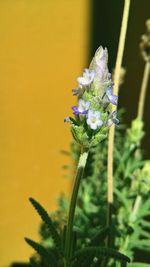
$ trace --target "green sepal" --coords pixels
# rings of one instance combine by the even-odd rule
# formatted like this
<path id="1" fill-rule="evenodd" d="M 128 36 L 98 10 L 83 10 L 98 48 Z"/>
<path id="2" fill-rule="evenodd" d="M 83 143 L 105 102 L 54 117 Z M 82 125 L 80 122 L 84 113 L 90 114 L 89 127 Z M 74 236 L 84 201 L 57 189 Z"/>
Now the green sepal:
<path id="1" fill-rule="evenodd" d="M 90 143 L 91 147 L 98 145 L 98 144 L 107 138 L 108 130 L 108 128 L 106 127 L 102 127 L 98 132 L 93 135 Z"/>
<path id="2" fill-rule="evenodd" d="M 101 132 L 97 133 L 94 137 L 93 135 L 92 139 L 90 143 L 90 146 L 93 147 L 97 145 L 105 139 L 107 138 L 107 134 L 103 134 Z"/>
<path id="3" fill-rule="evenodd" d="M 71 124 L 71 131 L 74 138 L 76 142 L 80 144 L 85 147 L 89 147 L 90 146 L 89 137 L 86 132 L 83 126 L 78 126 L 73 124 L 72 126 Z"/>

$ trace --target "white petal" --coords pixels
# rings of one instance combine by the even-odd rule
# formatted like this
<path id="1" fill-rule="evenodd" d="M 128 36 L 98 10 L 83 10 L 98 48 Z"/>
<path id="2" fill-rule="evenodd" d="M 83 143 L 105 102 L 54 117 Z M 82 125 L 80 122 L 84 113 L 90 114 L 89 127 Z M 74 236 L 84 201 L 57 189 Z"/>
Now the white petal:
<path id="1" fill-rule="evenodd" d="M 96 123 L 91 123 L 90 126 L 91 129 L 96 130 L 97 128 L 97 127 Z"/>
<path id="2" fill-rule="evenodd" d="M 102 120 L 98 120 L 97 122 L 97 126 L 102 126 L 103 125 L 103 121 Z"/>
<path id="3" fill-rule="evenodd" d="M 97 119 L 99 119 L 101 115 L 102 114 L 98 111 L 95 111 L 95 114 L 94 114 Z"/>

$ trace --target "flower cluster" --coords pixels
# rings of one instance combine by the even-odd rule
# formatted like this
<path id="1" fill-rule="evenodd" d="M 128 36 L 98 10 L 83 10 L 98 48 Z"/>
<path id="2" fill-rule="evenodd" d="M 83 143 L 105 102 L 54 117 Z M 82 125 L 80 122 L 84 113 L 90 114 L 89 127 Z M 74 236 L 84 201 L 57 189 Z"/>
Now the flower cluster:
<path id="1" fill-rule="evenodd" d="M 113 95 L 113 83 L 111 77 L 111 75 L 108 70 L 108 57 L 107 48 L 104 49 L 100 46 L 96 52 L 89 67 L 89 69 L 85 69 L 82 77 L 78 77 L 78 88 L 73 89 L 73 95 L 78 96 L 78 102 L 77 106 L 73 106 L 72 108 L 75 118 L 70 118 L 72 117 L 65 118 L 64 122 L 70 122 L 73 136 L 77 142 L 86 147 L 94 146 L 101 141 L 107 136 L 108 129 L 113 123 L 118 125 L 119 121 L 116 117 L 116 112 L 111 113 L 111 105 L 117 105 L 118 97 L 115 95 Z"/>

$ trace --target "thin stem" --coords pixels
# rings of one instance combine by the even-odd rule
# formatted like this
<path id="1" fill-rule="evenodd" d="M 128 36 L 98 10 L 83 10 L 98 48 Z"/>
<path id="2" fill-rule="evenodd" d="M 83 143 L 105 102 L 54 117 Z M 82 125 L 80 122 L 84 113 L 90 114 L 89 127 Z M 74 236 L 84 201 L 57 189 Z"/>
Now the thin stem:
<path id="1" fill-rule="evenodd" d="M 144 71 L 142 83 L 141 87 L 139 100 L 138 107 L 138 118 L 142 120 L 144 112 L 144 106 L 146 94 L 146 91 L 148 84 L 150 72 L 150 61 L 146 61 Z"/>
<path id="2" fill-rule="evenodd" d="M 119 81 L 121 68 L 123 57 L 127 28 L 129 13 L 130 4 L 130 0 L 125 0 L 124 3 L 123 17 L 122 20 L 120 36 L 119 41 L 117 57 L 115 68 L 114 79 L 114 94 L 117 95 L 118 95 L 119 89 Z M 112 210 L 110 208 L 113 202 L 113 151 L 114 141 L 115 129 L 115 125 L 113 125 L 110 129 L 109 133 L 108 148 L 108 193 L 108 204 L 109 210 Z M 107 222 L 109 226 L 111 222 L 111 220 L 110 211 L 108 213 L 108 217 Z M 117 109 L 116 106 L 112 106 L 112 111 L 114 111 Z"/>
<path id="3" fill-rule="evenodd" d="M 77 199 L 80 183 L 83 176 L 84 170 L 86 165 L 88 154 L 88 150 L 83 150 L 80 156 L 75 179 L 73 190 L 71 198 L 69 211 L 68 218 L 67 230 L 66 234 L 65 251 L 65 267 L 70 267 L 70 258 L 72 242 L 73 224 L 74 220 L 75 210 Z"/>
<path id="4" fill-rule="evenodd" d="M 119 92 L 119 82 L 123 57 L 127 28 L 129 15 L 130 1 L 131 0 L 125 0 L 124 3 L 124 7 L 122 21 L 120 35 L 118 49 L 116 62 L 114 76 L 114 94 L 118 96 Z M 108 146 L 107 170 L 108 181 L 107 204 L 107 217 L 106 224 L 109 228 L 110 227 L 112 222 L 112 213 L 113 193 L 113 151 L 114 143 L 115 129 L 115 125 L 112 125 L 109 131 Z M 111 234 L 109 234 L 107 239 L 106 240 L 106 246 L 110 246 L 111 240 Z M 107 265 L 107 261 L 108 260 L 104 259 L 101 264 L 101 267 L 103 267 Z M 114 111 L 118 108 L 116 106 L 112 106 L 112 111 Z"/>
<path id="5" fill-rule="evenodd" d="M 124 50 L 125 46 L 125 42 L 127 29 L 129 15 L 130 1 L 131 0 L 124 0 L 124 5 L 122 21 L 120 35 L 118 49 L 116 62 L 114 76 L 114 94 L 118 96 L 119 92 L 119 82 L 120 78 L 121 68 L 123 57 Z M 115 129 L 115 125 L 112 125 L 109 131 L 108 146 L 107 170 L 108 181 L 107 204 L 108 205 L 107 210 L 107 217 L 106 224 L 109 228 L 111 226 L 112 218 L 112 213 L 113 193 L 113 151 L 114 143 Z M 111 231 L 106 240 L 106 246 L 110 246 L 111 240 Z M 107 260 L 104 259 L 101 264 L 101 267 L 103 267 L 107 265 Z M 116 111 L 117 107 L 116 106 L 112 106 L 112 111 Z"/>

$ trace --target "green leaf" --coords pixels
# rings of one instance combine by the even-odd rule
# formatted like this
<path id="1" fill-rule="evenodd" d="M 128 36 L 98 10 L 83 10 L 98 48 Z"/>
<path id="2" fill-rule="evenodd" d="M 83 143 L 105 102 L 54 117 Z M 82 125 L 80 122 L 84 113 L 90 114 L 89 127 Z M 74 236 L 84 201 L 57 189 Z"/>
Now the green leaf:
<path id="1" fill-rule="evenodd" d="M 71 258 L 72 256 L 74 253 L 74 252 L 76 249 L 77 238 L 77 234 L 74 230 L 72 233 L 72 243 L 70 251 Z"/>
<path id="2" fill-rule="evenodd" d="M 31 203 L 34 207 L 40 216 L 43 221 L 47 226 L 49 230 L 54 242 L 60 253 L 62 253 L 61 248 L 61 239 L 51 219 L 47 212 L 45 210 L 35 199 L 31 198 L 29 199 Z"/>
<path id="3" fill-rule="evenodd" d="M 121 260 L 121 267 L 126 267 L 127 266 L 127 262 L 123 260 L 122 262 Z"/>
<path id="4" fill-rule="evenodd" d="M 100 245 L 104 243 L 105 239 L 109 233 L 109 229 L 110 228 L 106 227 L 102 229 L 91 239 L 91 240 L 90 244 L 94 246 L 100 244 Z"/>
<path id="5" fill-rule="evenodd" d="M 95 256 L 94 258 L 93 255 L 89 253 L 89 255 L 87 252 L 86 256 L 84 253 L 84 256 L 76 258 L 72 261 L 72 265 L 70 266 L 75 267 L 85 267 L 89 266 L 91 267 L 92 263 L 93 264 Z"/>
<path id="6" fill-rule="evenodd" d="M 56 267 L 57 265 L 56 259 L 54 254 L 53 256 L 53 253 L 49 253 L 51 252 L 49 251 L 41 245 L 38 243 L 28 238 L 25 238 L 25 241 L 40 255 L 44 263 L 45 263 L 47 267 Z"/>
<path id="7" fill-rule="evenodd" d="M 30 258 L 30 263 L 31 267 L 40 267 L 40 264 L 36 262 L 33 258 Z"/>
<path id="8" fill-rule="evenodd" d="M 145 162 L 146 161 L 140 161 L 136 160 L 134 163 L 134 160 L 129 160 L 129 158 L 124 171 L 125 175 L 124 173 L 125 178 L 129 176 L 136 170 L 139 168 L 143 167 L 143 166 Z"/>
<path id="9" fill-rule="evenodd" d="M 128 262 L 127 267 L 150 267 L 150 264 L 139 262 L 134 262 L 133 263 L 129 263 Z"/>
<path id="10" fill-rule="evenodd" d="M 127 200 L 123 193 L 118 190 L 117 188 L 114 188 L 114 192 L 119 199 L 122 203 L 126 209 L 127 211 L 129 207 L 127 201 Z"/>
<path id="11" fill-rule="evenodd" d="M 147 220 L 142 220 L 141 224 L 142 224 L 143 227 L 149 230 L 150 230 L 150 222 L 146 221 Z"/>
<path id="12" fill-rule="evenodd" d="M 65 224 L 62 232 L 62 243 L 61 241 L 62 247 L 62 252 L 65 247 L 66 233 L 67 226 Z"/>
<path id="13" fill-rule="evenodd" d="M 73 227 L 74 232 L 76 232 L 78 236 L 84 236 L 85 233 L 84 232 L 82 229 L 75 225 Z M 77 207 L 78 211 L 79 213 L 79 207 Z M 80 211 L 81 213 L 81 210 Z"/>
<path id="14" fill-rule="evenodd" d="M 144 203 L 143 202 L 142 207 L 143 208 L 139 209 L 138 216 L 139 218 L 150 215 L 150 199 L 149 199 Z"/>
<path id="15" fill-rule="evenodd" d="M 131 246 L 133 246 L 135 248 L 137 248 L 141 250 L 150 251 L 150 239 L 142 239 L 140 240 L 136 240 L 136 243 L 133 243 L 133 245 L 132 244 L 131 242 Z"/>
<path id="16" fill-rule="evenodd" d="M 130 259 L 128 257 L 113 249 L 104 247 L 86 247 L 84 248 L 79 250 L 75 253 L 74 258 L 81 258 L 87 256 L 85 255 L 90 255 L 94 258 L 95 257 L 103 257 L 114 258 L 116 260 L 130 262 Z"/>
<path id="17" fill-rule="evenodd" d="M 141 232 L 141 236 L 144 236 L 142 237 L 146 238 L 150 239 L 150 233 L 148 231 L 142 230 Z"/>

